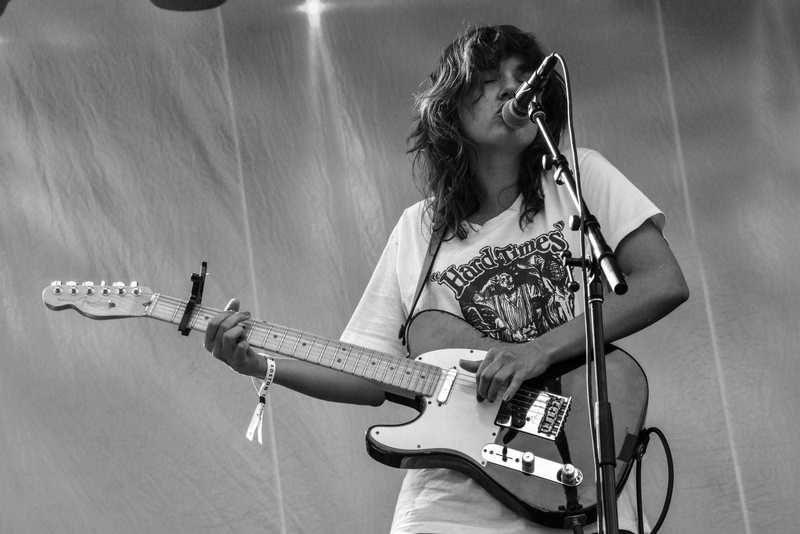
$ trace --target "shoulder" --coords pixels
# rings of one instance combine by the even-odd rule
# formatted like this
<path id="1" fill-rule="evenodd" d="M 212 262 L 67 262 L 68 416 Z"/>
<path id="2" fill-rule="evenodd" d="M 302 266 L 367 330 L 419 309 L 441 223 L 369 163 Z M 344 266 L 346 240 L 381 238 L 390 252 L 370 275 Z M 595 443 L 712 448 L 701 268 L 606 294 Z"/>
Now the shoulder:
<path id="1" fill-rule="evenodd" d="M 398 241 L 409 243 L 427 242 L 430 238 L 431 228 L 431 218 L 429 208 L 429 200 L 423 199 L 406 208 L 401 215 L 395 227 L 394 232 Z"/>
<path id="2" fill-rule="evenodd" d="M 581 172 L 593 175 L 607 173 L 619 173 L 615 166 L 602 154 L 598 151 L 594 149 L 583 147 L 577 147 L 578 162 Z"/>

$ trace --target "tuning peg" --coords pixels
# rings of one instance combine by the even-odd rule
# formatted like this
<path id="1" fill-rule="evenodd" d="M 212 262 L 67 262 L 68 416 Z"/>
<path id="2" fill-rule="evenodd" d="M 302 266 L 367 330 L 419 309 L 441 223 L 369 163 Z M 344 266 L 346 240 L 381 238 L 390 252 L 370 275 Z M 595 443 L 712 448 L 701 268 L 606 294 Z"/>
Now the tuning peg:
<path id="1" fill-rule="evenodd" d="M 71 294 L 77 294 L 77 282 L 73 281 L 69 281 L 65 283 L 67 287 L 68 287 Z"/>
<path id="2" fill-rule="evenodd" d="M 86 291 L 88 295 L 91 295 L 95 293 L 94 286 L 94 282 L 90 281 L 86 281 L 82 284 L 85 288 L 86 286 Z"/>
<path id="3" fill-rule="evenodd" d="M 59 294 L 62 292 L 62 282 L 58 280 L 51 282 L 51 285 L 54 294 Z"/>
<path id="4" fill-rule="evenodd" d="M 116 288 L 117 291 L 116 291 L 119 295 L 123 295 L 125 292 L 125 285 L 122 281 L 117 281 L 112 284 L 112 287 Z"/>
<path id="5" fill-rule="evenodd" d="M 131 293 L 136 296 L 140 295 L 141 291 L 139 288 L 138 282 L 134 280 L 129 283 L 129 287 L 132 288 Z"/>

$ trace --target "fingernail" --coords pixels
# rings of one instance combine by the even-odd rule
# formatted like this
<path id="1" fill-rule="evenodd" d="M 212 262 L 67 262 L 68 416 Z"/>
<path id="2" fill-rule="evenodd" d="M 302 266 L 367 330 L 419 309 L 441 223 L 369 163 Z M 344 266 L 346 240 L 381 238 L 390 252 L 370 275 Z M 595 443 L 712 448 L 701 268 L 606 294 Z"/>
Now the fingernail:
<path id="1" fill-rule="evenodd" d="M 477 395 L 477 400 L 478 402 L 482 402 L 486 399 L 480 395 Z"/>

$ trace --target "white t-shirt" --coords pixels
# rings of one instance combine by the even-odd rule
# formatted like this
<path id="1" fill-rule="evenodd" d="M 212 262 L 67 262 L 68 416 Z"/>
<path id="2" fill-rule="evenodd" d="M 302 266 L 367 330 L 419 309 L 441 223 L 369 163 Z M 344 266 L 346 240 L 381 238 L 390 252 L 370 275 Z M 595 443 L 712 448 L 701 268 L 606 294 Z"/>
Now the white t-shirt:
<path id="1" fill-rule="evenodd" d="M 508 209 L 481 225 L 473 225 L 466 240 L 456 238 L 443 242 L 415 313 L 425 309 L 440 309 L 462 316 L 474 327 L 500 340 L 527 341 L 583 313 L 583 294 L 566 291 L 566 275 L 560 261 L 560 251 L 569 250 L 577 258 L 581 252 L 578 234 L 567 227 L 568 217 L 576 212 L 566 186 L 556 186 L 551 173 L 543 178 L 544 207 L 523 230 L 519 225 L 521 195 Z M 448 469 L 414 469 L 408 471 L 399 493 L 391 534 L 435 533 L 440 534 L 520 534 L 559 532 L 522 519 L 465 475 Z M 409 310 L 430 239 L 423 201 L 407 207 L 391 234 L 362 297 L 341 337 L 343 341 L 399 356 L 407 353 L 398 338 L 398 331 Z M 661 230 L 665 221 L 662 212 L 598 152 L 581 148 L 578 153 L 585 203 L 597 218 L 608 244 L 614 251 L 623 238 L 650 218 Z M 618 499 L 620 529 L 636 530 L 634 494 L 626 488 Z"/>

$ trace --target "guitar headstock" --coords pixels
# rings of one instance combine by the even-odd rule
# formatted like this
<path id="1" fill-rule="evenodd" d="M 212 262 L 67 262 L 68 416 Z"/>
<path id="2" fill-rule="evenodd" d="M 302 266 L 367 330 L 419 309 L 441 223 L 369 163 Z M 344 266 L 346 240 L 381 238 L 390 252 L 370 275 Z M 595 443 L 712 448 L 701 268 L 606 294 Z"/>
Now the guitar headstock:
<path id="1" fill-rule="evenodd" d="M 152 301 L 154 294 L 149 288 L 140 286 L 134 280 L 127 285 L 119 281 L 107 286 L 104 280 L 98 286 L 90 281 L 79 284 L 73 281 L 67 282 L 55 281 L 43 289 L 42 298 L 44 303 L 49 309 L 58 310 L 72 308 L 83 315 L 93 319 L 108 319 L 143 316 L 147 315 L 147 307 Z"/>

